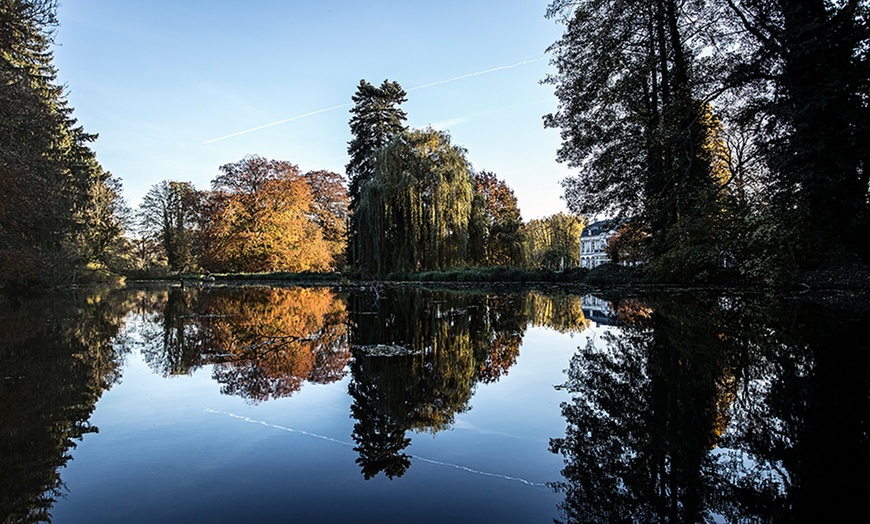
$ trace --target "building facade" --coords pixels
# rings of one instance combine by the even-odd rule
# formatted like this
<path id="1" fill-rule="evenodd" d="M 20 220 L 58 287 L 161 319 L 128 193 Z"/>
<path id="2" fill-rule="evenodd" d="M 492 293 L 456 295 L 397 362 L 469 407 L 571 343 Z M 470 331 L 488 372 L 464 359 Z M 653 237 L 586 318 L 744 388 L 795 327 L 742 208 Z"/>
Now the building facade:
<path id="1" fill-rule="evenodd" d="M 582 230 L 580 241 L 580 267 L 589 269 L 597 267 L 610 261 L 609 257 L 606 252 L 606 248 L 608 241 L 612 235 L 616 233 L 614 222 L 607 220 L 603 220 L 588 225 Z"/>

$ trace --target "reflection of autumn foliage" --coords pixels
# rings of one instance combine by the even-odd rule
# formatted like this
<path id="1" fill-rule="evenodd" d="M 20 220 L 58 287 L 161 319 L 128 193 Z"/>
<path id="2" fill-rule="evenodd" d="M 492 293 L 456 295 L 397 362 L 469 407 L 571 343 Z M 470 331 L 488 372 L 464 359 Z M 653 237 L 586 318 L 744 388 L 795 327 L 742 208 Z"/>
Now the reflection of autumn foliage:
<path id="1" fill-rule="evenodd" d="M 175 288 L 166 293 L 149 293 L 142 296 L 139 304 L 145 323 L 136 330 L 143 345 L 142 352 L 151 367 L 166 375 L 187 373 L 204 365 L 215 364 L 214 376 L 223 386 L 224 393 L 237 395 L 257 401 L 290 395 L 299 390 L 305 381 L 321 383 L 335 382 L 345 376 L 350 355 L 347 345 L 345 304 L 329 290 L 322 288 L 304 288 L 179 289 Z"/>
<path id="2" fill-rule="evenodd" d="M 257 401 L 291 395 L 300 389 L 304 381 L 327 383 L 342 378 L 350 355 L 347 347 L 344 305 L 327 289 L 308 288 L 302 289 L 274 289 L 256 288 L 225 295 L 210 295 L 203 300 L 203 307 L 210 315 L 201 319 L 215 352 L 209 359 L 216 364 L 213 376 L 223 384 L 224 393 L 238 395 Z"/>
<path id="3" fill-rule="evenodd" d="M 620 300 L 616 308 L 617 315 L 620 321 L 625 324 L 638 326 L 649 319 L 652 314 L 652 309 L 638 299 L 624 299 Z"/>
<path id="4" fill-rule="evenodd" d="M 488 349 L 485 359 L 478 364 L 478 369 L 476 375 L 476 379 L 484 383 L 492 383 L 498 381 L 503 375 L 507 375 L 510 368 L 515 364 L 519 354 L 520 345 L 522 341 L 522 336 L 518 334 L 506 333 L 497 333 Z"/>

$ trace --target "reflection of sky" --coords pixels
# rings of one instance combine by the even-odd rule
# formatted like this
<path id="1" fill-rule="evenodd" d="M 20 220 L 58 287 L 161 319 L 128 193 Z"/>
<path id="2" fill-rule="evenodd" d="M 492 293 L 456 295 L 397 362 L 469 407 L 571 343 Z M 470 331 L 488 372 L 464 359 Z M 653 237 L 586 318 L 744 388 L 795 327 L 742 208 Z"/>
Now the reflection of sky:
<path id="1" fill-rule="evenodd" d="M 421 522 L 419 514 L 428 515 L 435 523 L 460 510 L 463 519 L 483 521 L 496 520 L 548 521 L 555 517 L 560 496 L 540 484 L 558 479 L 562 458 L 547 451 L 550 438 L 563 435 L 565 424 L 559 405 L 568 395 L 552 387 L 564 381 L 564 371 L 580 340 L 543 328 L 528 328 L 516 363 L 497 383 L 477 385 L 468 412 L 457 414 L 452 429 L 435 434 L 410 432 L 412 464 L 403 477 L 390 481 L 382 475 L 365 482 L 355 461 L 358 456 L 350 444 L 354 421 L 350 415 L 349 376 L 334 384 L 306 384 L 290 397 L 258 403 L 220 394 L 220 385 L 212 379 L 210 365 L 189 374 L 164 378 L 151 370 L 134 345 L 127 358 L 120 383 L 104 393 L 90 421 L 101 431 L 83 438 L 62 474 L 69 495 L 56 504 L 53 513 L 57 522 L 285 521 L 292 519 L 316 521 L 386 518 Z M 137 322 L 130 321 L 126 328 L 137 329 Z"/>

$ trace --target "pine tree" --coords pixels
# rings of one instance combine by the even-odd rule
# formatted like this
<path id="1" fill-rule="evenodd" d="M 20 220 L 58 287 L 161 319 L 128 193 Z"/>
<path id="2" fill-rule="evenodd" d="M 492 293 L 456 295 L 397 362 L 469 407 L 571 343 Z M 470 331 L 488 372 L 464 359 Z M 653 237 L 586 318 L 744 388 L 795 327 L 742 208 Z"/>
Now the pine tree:
<path id="1" fill-rule="evenodd" d="M 364 80 L 361 80 L 352 99 L 355 105 L 351 110 L 350 128 L 353 138 L 348 145 L 349 162 L 346 167 L 349 184 L 350 229 L 348 250 L 350 254 L 349 261 L 356 266 L 359 258 L 357 243 L 359 232 L 358 220 L 355 212 L 359 203 L 361 187 L 364 182 L 371 179 L 375 172 L 375 160 L 374 153 L 380 148 L 386 146 L 390 139 L 405 129 L 406 113 L 397 106 L 406 101 L 406 93 L 398 82 L 385 80 L 379 88 Z"/>

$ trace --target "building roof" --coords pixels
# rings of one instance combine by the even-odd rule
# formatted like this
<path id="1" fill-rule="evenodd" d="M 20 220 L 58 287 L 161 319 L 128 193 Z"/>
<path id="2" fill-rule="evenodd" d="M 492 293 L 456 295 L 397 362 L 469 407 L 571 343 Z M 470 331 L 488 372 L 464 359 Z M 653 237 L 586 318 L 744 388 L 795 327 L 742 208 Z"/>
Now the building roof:
<path id="1" fill-rule="evenodd" d="M 612 220 L 601 220 L 585 226 L 580 237 L 595 236 L 611 231 L 615 230 L 615 222 Z"/>

